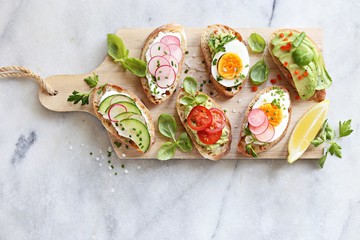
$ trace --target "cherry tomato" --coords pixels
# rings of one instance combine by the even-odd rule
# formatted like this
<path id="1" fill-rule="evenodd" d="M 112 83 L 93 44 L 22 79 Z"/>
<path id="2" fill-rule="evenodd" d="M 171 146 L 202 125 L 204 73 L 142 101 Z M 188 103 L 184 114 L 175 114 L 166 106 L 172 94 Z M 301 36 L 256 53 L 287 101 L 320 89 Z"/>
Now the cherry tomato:
<path id="1" fill-rule="evenodd" d="M 205 129 L 211 125 L 212 121 L 212 115 L 210 111 L 206 108 L 202 106 L 197 106 L 193 108 L 189 114 L 187 120 L 187 122 L 190 128 L 196 131 L 201 131 Z"/>
<path id="2" fill-rule="evenodd" d="M 210 111 L 212 115 L 213 121 L 212 119 L 212 124 L 207 128 L 205 130 L 207 133 L 212 134 L 216 133 L 221 131 L 225 126 L 226 119 L 224 114 L 220 109 L 216 108 L 211 108 Z"/>
<path id="3" fill-rule="evenodd" d="M 220 131 L 216 133 L 210 134 L 204 130 L 202 131 L 197 132 L 199 138 L 202 143 L 209 145 L 216 143 L 220 138 L 222 134 L 222 131 Z"/>

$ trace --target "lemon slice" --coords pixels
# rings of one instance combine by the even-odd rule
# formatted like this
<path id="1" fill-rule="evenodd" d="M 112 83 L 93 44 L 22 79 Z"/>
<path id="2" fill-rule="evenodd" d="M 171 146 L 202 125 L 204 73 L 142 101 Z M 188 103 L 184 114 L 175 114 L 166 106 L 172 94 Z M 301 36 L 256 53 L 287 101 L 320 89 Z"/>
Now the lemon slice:
<path id="1" fill-rule="evenodd" d="M 315 105 L 311 108 L 303 115 L 294 128 L 289 140 L 288 149 L 289 154 L 288 157 L 288 162 L 292 163 L 299 159 L 306 150 L 321 128 L 326 118 L 329 104 L 329 100 L 325 100 Z"/>

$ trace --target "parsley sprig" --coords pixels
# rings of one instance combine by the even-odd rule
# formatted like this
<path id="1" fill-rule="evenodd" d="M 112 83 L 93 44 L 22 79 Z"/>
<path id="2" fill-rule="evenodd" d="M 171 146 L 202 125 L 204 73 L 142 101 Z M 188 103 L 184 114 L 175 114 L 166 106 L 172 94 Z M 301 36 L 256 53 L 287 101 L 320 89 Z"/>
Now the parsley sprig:
<path id="1" fill-rule="evenodd" d="M 323 168 L 328 155 L 329 153 L 332 157 L 334 155 L 339 158 L 342 158 L 342 149 L 340 145 L 335 141 L 339 139 L 350 135 L 353 131 L 351 128 L 351 119 L 346 121 L 343 122 L 339 121 L 338 137 L 336 137 L 336 132 L 329 124 L 327 119 L 324 123 L 322 127 L 317 135 L 314 140 L 312 140 L 311 144 L 315 147 L 317 147 L 324 143 L 326 144 L 326 151 L 324 155 L 319 159 L 319 164 L 321 168 Z"/>
<path id="2" fill-rule="evenodd" d="M 235 39 L 236 37 L 234 34 L 230 33 L 228 34 L 212 34 L 208 42 L 209 47 L 213 57 L 217 52 L 225 52 L 225 48 L 224 45 L 229 42 Z"/>
<path id="3" fill-rule="evenodd" d="M 79 103 L 81 100 L 81 106 L 89 104 L 89 98 L 92 93 L 97 85 L 98 85 L 99 79 L 98 74 L 97 76 L 94 72 L 93 75 L 94 76 L 90 76 L 84 79 L 84 80 L 88 86 L 92 89 L 90 92 L 84 93 L 79 92 L 75 90 L 71 93 L 73 94 L 69 96 L 67 100 L 68 102 L 72 102 L 75 104 Z M 98 91 L 98 94 L 100 94 L 102 90 L 107 84 L 103 84 L 105 85 L 101 85 Z"/>

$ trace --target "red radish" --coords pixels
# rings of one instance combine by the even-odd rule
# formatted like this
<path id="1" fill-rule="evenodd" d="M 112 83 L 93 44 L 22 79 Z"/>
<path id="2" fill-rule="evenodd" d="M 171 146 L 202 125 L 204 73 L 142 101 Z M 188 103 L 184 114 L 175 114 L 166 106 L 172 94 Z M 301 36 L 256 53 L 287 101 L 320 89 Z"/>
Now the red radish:
<path id="1" fill-rule="evenodd" d="M 169 54 L 170 54 L 170 48 L 165 43 L 157 42 L 152 45 L 150 49 L 150 55 L 151 57 L 158 56 L 163 56 Z"/>
<path id="2" fill-rule="evenodd" d="M 180 62 L 182 58 L 183 54 L 181 47 L 175 44 L 172 44 L 168 45 L 168 46 L 170 50 L 171 55 L 175 57 L 178 62 Z"/>
<path id="3" fill-rule="evenodd" d="M 178 37 L 170 35 L 166 35 L 168 36 L 164 36 L 160 41 L 161 42 L 167 44 L 165 45 L 175 44 L 179 46 L 180 46 L 180 41 Z"/>
<path id="4" fill-rule="evenodd" d="M 108 117 L 111 122 L 118 122 L 118 120 L 114 119 L 115 117 L 121 113 L 126 112 L 127 112 L 127 108 L 122 104 L 115 104 L 111 105 L 108 111 Z"/>
<path id="5" fill-rule="evenodd" d="M 156 70 L 155 75 L 157 85 L 161 88 L 167 88 L 171 86 L 174 82 L 176 78 L 176 76 L 175 72 L 171 67 L 170 65 L 164 65 L 166 66 L 161 66 Z"/>
<path id="6" fill-rule="evenodd" d="M 263 124 L 265 120 L 267 117 L 265 113 L 260 109 L 254 109 L 249 113 L 248 118 L 248 123 L 254 127 L 258 127 L 262 124 Z"/>
<path id="7" fill-rule="evenodd" d="M 265 120 L 260 126 L 256 127 L 253 126 L 249 124 L 249 128 L 252 133 L 255 134 L 261 134 L 265 132 L 269 126 L 269 122 L 267 118 L 265 118 Z"/>
<path id="8" fill-rule="evenodd" d="M 162 56 L 158 56 L 152 57 L 148 63 L 148 69 L 151 75 L 155 75 L 156 69 L 161 66 L 166 65 L 170 65 L 170 63 L 165 57 L 165 56 L 169 56 L 167 55 L 166 54 L 163 58 Z"/>
<path id="9" fill-rule="evenodd" d="M 168 66 L 169 65 L 172 67 L 176 74 L 178 73 L 178 62 L 176 58 L 174 56 L 170 55 L 164 55 L 163 57 L 169 62 Z"/>
<path id="10" fill-rule="evenodd" d="M 255 135 L 255 137 L 258 141 L 263 142 L 268 142 L 273 138 L 275 133 L 275 129 L 274 129 L 273 125 L 269 124 L 268 129 L 267 127 L 266 131 L 261 134 L 259 134 Z"/>

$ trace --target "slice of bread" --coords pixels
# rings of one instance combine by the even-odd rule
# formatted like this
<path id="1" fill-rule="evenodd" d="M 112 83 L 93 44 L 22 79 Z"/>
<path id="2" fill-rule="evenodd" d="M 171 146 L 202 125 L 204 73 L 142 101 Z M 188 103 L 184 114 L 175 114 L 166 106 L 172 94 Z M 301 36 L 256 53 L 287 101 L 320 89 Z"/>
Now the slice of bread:
<path id="1" fill-rule="evenodd" d="M 180 46 L 183 52 L 183 56 L 181 61 L 179 63 L 178 68 L 178 72 L 174 83 L 169 89 L 164 97 L 160 99 L 156 99 L 151 93 L 147 78 L 141 78 L 141 83 L 144 91 L 147 97 L 151 102 L 155 104 L 159 104 L 163 102 L 167 99 L 173 94 L 176 89 L 177 85 L 179 81 L 185 57 L 185 53 L 187 48 L 187 43 L 185 31 L 182 25 L 176 24 L 167 24 L 155 29 L 153 32 L 152 31 L 146 40 L 143 48 L 142 49 L 140 58 L 146 62 L 146 53 L 148 49 L 149 49 L 160 32 L 167 33 L 179 33 L 181 37 L 181 41 Z"/>
<path id="2" fill-rule="evenodd" d="M 291 31 L 294 33 L 298 33 L 298 34 L 302 33 L 298 31 L 293 29 L 281 29 L 274 32 L 270 35 L 269 42 L 268 46 L 269 52 L 274 62 L 277 66 L 280 71 L 284 76 L 285 78 L 291 85 L 296 90 L 295 84 L 291 75 L 288 69 L 283 66 L 283 65 L 276 56 L 274 56 L 272 51 L 275 45 L 271 44 L 271 42 L 274 38 L 278 36 L 281 32 L 287 31 Z M 325 99 L 326 95 L 326 90 L 325 89 L 321 90 L 316 90 L 313 96 L 307 100 L 313 100 L 319 102 L 323 101 Z M 316 45 L 312 39 L 308 36 L 307 35 L 307 39 L 309 39 L 316 47 Z M 320 52 L 320 51 L 317 47 L 317 51 Z"/>
<path id="3" fill-rule="evenodd" d="M 233 29 L 227 26 L 219 24 L 214 24 L 216 25 L 211 25 L 207 27 L 204 31 L 201 36 L 201 49 L 211 81 L 216 91 L 226 97 L 230 98 L 237 94 L 241 89 L 243 86 L 245 81 L 243 79 L 241 86 L 240 86 L 235 90 L 231 89 L 230 91 L 224 86 L 219 83 L 213 76 L 211 72 L 212 60 L 212 54 L 208 43 L 210 38 L 212 34 L 217 33 L 215 34 L 226 33 L 231 33 L 235 35 L 239 41 L 243 42 L 246 45 L 243 41 L 243 39 L 241 35 Z"/>
<path id="4" fill-rule="evenodd" d="M 187 123 L 187 117 L 185 114 L 185 106 L 180 103 L 180 99 L 185 95 L 185 91 L 183 88 L 179 91 L 176 103 L 176 107 L 180 120 L 187 132 L 196 148 L 202 156 L 208 159 L 217 161 L 217 160 L 221 159 L 224 155 L 228 153 L 230 149 L 232 139 L 231 132 L 231 126 L 230 122 L 228 118 L 225 113 L 226 120 L 226 124 L 225 125 L 229 130 L 229 141 L 218 148 L 216 152 L 203 149 L 203 147 L 196 142 L 194 134 L 190 128 Z M 208 100 L 210 100 L 214 107 L 222 110 L 223 111 L 221 107 L 211 98 L 208 95 Z"/>
<path id="5" fill-rule="evenodd" d="M 149 111 L 146 107 L 137 96 L 130 92 L 118 86 L 109 84 L 103 87 L 102 91 L 98 95 L 99 88 L 95 89 L 92 95 L 92 101 L 94 113 L 111 135 L 123 143 L 128 145 L 135 149 L 139 152 L 143 153 L 143 150 L 136 145 L 133 141 L 126 137 L 120 136 L 112 124 L 110 120 L 104 118 L 102 114 L 98 112 L 100 101 L 102 97 L 106 92 L 111 90 L 127 94 L 135 103 L 141 112 L 144 118 L 147 119 L 147 127 L 149 131 L 150 137 L 150 145 L 148 151 L 155 142 L 155 130 L 154 123 L 151 116 Z"/>
<path id="6" fill-rule="evenodd" d="M 289 94 L 288 90 L 284 87 L 280 86 L 271 86 L 269 87 L 264 89 L 257 94 L 252 100 L 248 106 L 245 113 L 243 122 L 241 128 L 240 135 L 240 139 L 238 145 L 238 151 L 243 154 L 250 157 L 252 156 L 246 151 L 245 133 L 245 129 L 248 123 L 248 116 L 254 105 L 261 95 L 270 91 L 274 89 L 275 88 L 280 88 L 285 92 Z M 286 134 L 290 122 L 291 116 L 291 100 L 289 96 L 290 106 L 288 110 L 289 118 L 289 119 L 286 127 L 282 134 L 274 141 L 267 144 L 261 145 L 257 145 L 253 146 L 254 151 L 258 154 L 266 151 L 277 144 L 279 142 L 283 139 Z"/>

